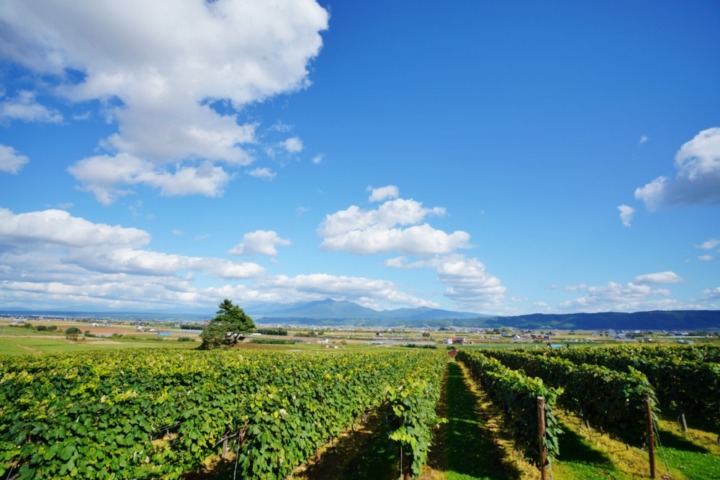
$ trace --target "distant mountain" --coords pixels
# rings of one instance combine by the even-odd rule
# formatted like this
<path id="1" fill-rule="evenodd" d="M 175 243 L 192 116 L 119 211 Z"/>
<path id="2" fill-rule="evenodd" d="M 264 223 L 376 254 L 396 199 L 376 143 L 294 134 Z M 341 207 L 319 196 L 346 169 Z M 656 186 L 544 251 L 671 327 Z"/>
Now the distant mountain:
<path id="1" fill-rule="evenodd" d="M 289 307 L 285 307 L 265 312 L 262 316 L 284 317 L 286 318 L 307 317 L 321 319 L 364 319 L 379 318 L 378 311 L 358 305 L 352 302 L 346 301 L 335 301 L 331 299 L 295 304 Z"/>
<path id="2" fill-rule="evenodd" d="M 246 308 L 246 312 L 259 324 L 285 324 L 323 326 L 352 326 L 388 328 L 392 327 L 439 328 L 443 327 L 478 328 L 495 328 L 510 327 L 520 329 L 613 330 L 720 331 L 720 310 L 687 310 L 635 312 L 631 313 L 613 312 L 556 314 L 534 314 L 504 317 L 421 307 L 377 311 L 351 302 L 327 300 L 287 305 L 264 306 L 260 308 Z M 43 311 L 26 309 L 0 310 L 0 316 L 56 316 L 61 317 L 110 319 L 124 321 L 150 321 L 187 323 L 207 321 L 214 316 L 213 312 L 200 313 L 126 312 Z"/>
<path id="3" fill-rule="evenodd" d="M 282 323 L 302 325 L 390 327 L 406 326 L 439 328 L 444 327 L 479 328 L 494 328 L 509 327 L 523 329 L 614 330 L 720 330 L 720 310 L 688 310 L 635 312 L 631 313 L 615 312 L 559 314 L 533 314 L 517 316 L 495 316 L 428 308 L 406 308 L 379 311 L 364 307 L 351 302 L 328 300 L 297 304 L 276 309 L 269 309 L 257 317 L 250 313 L 259 323 Z"/>
<path id="4" fill-rule="evenodd" d="M 652 311 L 627 313 L 617 312 L 587 313 L 559 314 L 534 314 L 509 317 L 496 317 L 487 322 L 487 326 L 509 326 L 528 329 L 547 328 L 593 330 L 605 329 L 626 330 L 720 330 L 720 310 L 678 310 L 676 311 Z"/>
<path id="5" fill-rule="evenodd" d="M 295 304 L 274 309 L 265 309 L 255 312 L 248 308 L 248 314 L 261 321 L 301 319 L 307 321 L 313 320 L 336 321 L 331 323 L 344 322 L 355 322 L 360 321 L 364 324 L 375 322 L 374 325 L 380 325 L 389 321 L 422 321 L 438 319 L 466 319 L 483 317 L 483 315 L 475 313 L 461 312 L 423 307 L 415 308 L 405 308 L 379 311 L 347 301 L 337 301 L 330 299 L 325 300 Z"/>

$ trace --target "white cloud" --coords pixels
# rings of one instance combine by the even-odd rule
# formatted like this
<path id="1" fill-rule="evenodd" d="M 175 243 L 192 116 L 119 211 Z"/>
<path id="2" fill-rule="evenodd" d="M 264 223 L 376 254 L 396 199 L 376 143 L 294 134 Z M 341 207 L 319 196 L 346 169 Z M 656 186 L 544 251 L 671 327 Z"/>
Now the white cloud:
<path id="1" fill-rule="evenodd" d="M 114 248 L 125 246 L 130 247 L 137 247 L 147 244 L 150 240 L 150 235 L 144 231 L 137 229 L 93 223 L 79 217 L 74 217 L 65 211 L 57 210 L 49 210 L 17 214 L 6 209 L 0 208 L 0 247 L 29 249 L 36 248 L 37 243 L 48 246 L 81 247 L 92 246 Z"/>
<path id="2" fill-rule="evenodd" d="M 465 305 L 469 306 L 495 304 L 500 303 L 506 290 L 498 278 L 486 272 L 485 267 L 479 260 L 465 257 L 461 255 L 456 255 L 450 257 L 440 258 L 435 265 L 441 282 L 448 285 L 445 295 L 454 300 L 460 305 Z"/>
<path id="3" fill-rule="evenodd" d="M 50 109 L 38 103 L 34 93 L 29 91 L 20 91 L 15 98 L 5 100 L 0 103 L 0 121 L 7 121 L 18 120 L 26 122 L 59 123 L 63 122 L 63 117 L 58 111 Z"/>
<path id="4" fill-rule="evenodd" d="M 372 202 L 376 202 L 383 201 L 389 199 L 393 199 L 399 197 L 399 188 L 394 185 L 390 185 L 378 188 L 368 187 L 368 189 L 371 193 L 369 200 Z"/>
<path id="5" fill-rule="evenodd" d="M 82 189 L 92 192 L 98 201 L 106 205 L 112 204 L 118 197 L 130 193 L 123 185 L 144 185 L 160 189 L 162 195 L 175 196 L 200 194 L 213 197 L 220 196 L 231 176 L 222 167 L 213 165 L 209 162 L 204 162 L 196 166 L 177 165 L 174 171 L 160 169 L 150 162 L 128 154 L 119 154 L 115 156 L 102 155 L 83 159 L 67 169 L 80 183 Z"/>
<path id="6" fill-rule="evenodd" d="M 711 255 L 700 255 L 702 256 L 698 256 L 698 258 L 700 261 L 707 262 L 711 261 L 715 258 Z"/>
<path id="7" fill-rule="evenodd" d="M 21 154 L 12 147 L 0 144 L 0 173 L 4 173 L 17 174 L 22 168 L 29 161 L 28 157 Z"/>
<path id="8" fill-rule="evenodd" d="M 281 275 L 266 279 L 257 286 L 268 292 L 277 289 L 285 296 L 277 299 L 283 302 L 318 300 L 330 297 L 339 300 L 350 300 L 372 308 L 386 308 L 395 305 L 437 307 L 438 305 L 434 302 L 398 291 L 396 285 L 390 281 L 360 277 L 338 276 L 319 273 L 292 277 Z"/>
<path id="9" fill-rule="evenodd" d="M 297 137 L 291 137 L 287 139 L 282 143 L 282 145 L 288 153 L 300 153 L 303 149 L 303 143 L 301 139 Z"/>
<path id="10" fill-rule="evenodd" d="M 708 250 L 713 249 L 719 246 L 720 246 L 720 240 L 716 239 L 709 239 L 698 246 L 698 248 Z"/>
<path id="11" fill-rule="evenodd" d="M 477 259 L 458 254 L 443 256 L 437 256 L 433 258 L 411 262 L 407 262 L 401 257 L 386 260 L 386 266 L 397 268 L 432 268 L 436 270 L 440 282 L 446 285 L 445 296 L 452 300 L 462 309 L 473 311 L 480 311 L 484 309 L 497 309 L 505 295 L 506 289 L 499 279 L 485 270 L 485 265 Z"/>
<path id="12" fill-rule="evenodd" d="M 328 27 L 328 13 L 313 0 L 279 0 L 275 2 L 180 0 L 128 0 L 120 3 L 112 0 L 67 3 L 54 0 L 34 0 L 12 4 L 0 12 L 3 29 L 0 54 L 60 84 L 50 92 L 72 102 L 99 100 L 110 107 L 106 110 L 110 120 L 117 122 L 117 132 L 109 136 L 103 144 L 118 156 L 127 155 L 152 163 L 154 167 L 143 166 L 142 172 L 152 178 L 146 182 L 162 189 L 166 195 L 192 193 L 218 196 L 229 177 L 215 162 L 244 166 L 253 162 L 245 147 L 256 142 L 256 124 L 242 122 L 239 114 L 245 106 L 281 94 L 308 87 L 308 64 L 319 53 L 322 43 L 320 32 Z M 13 101 L 4 103 L 4 116 L 39 121 L 61 121 L 59 114 L 38 105 L 32 92 L 23 92 Z M 82 184 L 105 203 L 126 192 L 117 176 L 112 187 Z M 165 172 L 166 165 L 174 165 L 185 162 L 173 172 Z M 297 149 L 302 143 L 290 138 L 289 149 Z M 74 169 L 87 168 L 81 162 Z"/>
<path id="13" fill-rule="evenodd" d="M 720 287 L 716 287 L 711 289 L 705 289 L 702 294 L 706 297 L 705 300 L 713 301 L 720 300 Z"/>
<path id="14" fill-rule="evenodd" d="M 627 205 L 623 204 L 623 205 L 618 206 L 620 217 L 622 224 L 626 227 L 630 227 L 632 223 L 633 216 L 635 211 L 635 209 Z"/>
<path id="15" fill-rule="evenodd" d="M 616 282 L 610 282 L 603 286 L 588 286 L 583 296 L 563 302 L 559 306 L 560 310 L 572 312 L 582 311 L 590 313 L 608 311 L 633 311 L 675 309 L 682 307 L 675 300 L 667 298 L 670 292 L 666 289 L 654 289 L 649 285 L 630 282 L 624 285 Z"/>
<path id="16" fill-rule="evenodd" d="M 258 167 L 248 172 L 249 175 L 254 177 L 263 179 L 268 180 L 273 180 L 277 174 L 272 170 L 268 168 L 264 167 Z"/>
<path id="17" fill-rule="evenodd" d="M 662 206 L 681 204 L 720 204 L 720 127 L 703 130 L 682 146 L 675 156 L 676 175 L 672 179 L 662 176 L 635 190 L 635 198 L 642 200 L 649 210 L 654 210 Z"/>
<path id="18" fill-rule="evenodd" d="M 326 216 L 318 230 L 323 239 L 321 245 L 323 249 L 365 254 L 395 251 L 412 254 L 445 254 L 461 248 L 469 248 L 469 234 L 463 231 L 456 231 L 449 234 L 441 230 L 435 229 L 426 223 L 418 224 L 427 217 L 444 215 L 445 210 L 439 207 L 428 209 L 423 207 L 421 203 L 413 200 L 395 199 L 384 202 L 375 210 L 365 211 L 356 206 Z"/>
<path id="19" fill-rule="evenodd" d="M 315 156 L 311 160 L 314 165 L 320 165 L 324 160 L 324 155 L 320 154 Z"/>
<path id="20" fill-rule="evenodd" d="M 642 144 L 644 144 L 648 142 L 649 141 L 649 137 L 645 135 L 641 135 L 639 139 L 639 143 Z"/>
<path id="21" fill-rule="evenodd" d="M 276 256 L 278 252 L 275 246 L 289 246 L 291 241 L 280 237 L 275 231 L 258 230 L 253 232 L 247 233 L 243 236 L 243 241 L 231 249 L 228 253 L 238 255 L 244 255 L 261 254 L 271 256 Z"/>
<path id="22" fill-rule="evenodd" d="M 17 214 L 5 209 L 0 209 L 0 264 L 4 266 L 0 271 L 0 303 L 7 306 L 20 306 L 32 303 L 37 309 L 42 306 L 73 305 L 132 308 L 173 307 L 213 303 L 216 299 L 207 297 L 203 290 L 194 284 L 196 275 L 202 276 L 203 282 L 216 281 L 253 281 L 264 275 L 264 268 L 253 262 L 233 262 L 222 258 L 189 256 L 155 251 L 144 248 L 150 241 L 150 236 L 142 230 L 94 223 L 58 210 L 50 210 Z"/>
<path id="23" fill-rule="evenodd" d="M 675 273 L 671 271 L 663 271 L 665 272 L 660 272 L 640 275 L 636 276 L 634 280 L 635 283 L 645 285 L 649 285 L 670 284 L 679 283 L 684 281 L 680 276 Z"/>

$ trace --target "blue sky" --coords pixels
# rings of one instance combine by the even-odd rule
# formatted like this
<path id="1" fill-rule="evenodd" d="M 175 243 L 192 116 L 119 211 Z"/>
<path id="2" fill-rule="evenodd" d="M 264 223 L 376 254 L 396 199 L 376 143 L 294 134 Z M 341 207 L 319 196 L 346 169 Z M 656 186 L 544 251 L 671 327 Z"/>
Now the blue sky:
<path id="1" fill-rule="evenodd" d="M 227 297 L 251 312 L 265 305 L 335 298 L 379 309 L 422 306 L 495 314 L 720 308 L 720 28 L 720 5 L 715 1 L 510 1 L 396 2 L 200 0 L 110 1 L 9 0 L 0 6 L 0 308 L 210 312 Z"/>

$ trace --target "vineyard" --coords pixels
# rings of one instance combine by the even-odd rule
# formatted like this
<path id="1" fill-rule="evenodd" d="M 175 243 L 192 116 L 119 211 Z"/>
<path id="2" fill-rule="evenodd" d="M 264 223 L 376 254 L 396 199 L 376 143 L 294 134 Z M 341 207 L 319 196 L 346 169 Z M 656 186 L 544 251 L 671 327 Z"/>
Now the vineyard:
<path id="1" fill-rule="evenodd" d="M 220 462 L 231 468 L 231 478 L 286 478 L 344 432 L 350 431 L 378 411 L 387 439 L 400 454 L 397 475 L 420 479 L 439 427 L 445 420 L 436 417 L 448 364 L 445 350 L 396 349 L 364 353 L 348 351 L 333 353 L 287 352 L 233 349 L 222 351 L 166 350 L 147 351 L 121 350 L 41 356 L 0 357 L 0 479 L 79 478 L 203 478 Z M 629 448 L 644 449 L 664 414 L 680 415 L 692 427 L 720 435 L 720 348 L 694 346 L 642 348 L 512 349 L 461 350 L 455 358 L 471 383 L 479 388 L 501 420 L 502 433 L 512 438 L 512 452 L 533 466 L 536 479 L 554 464 L 564 463 L 562 443 L 569 415 Z M 710 470 L 698 478 L 720 478 L 720 456 L 710 453 Z M 523 478 L 509 473 L 505 478 Z"/>

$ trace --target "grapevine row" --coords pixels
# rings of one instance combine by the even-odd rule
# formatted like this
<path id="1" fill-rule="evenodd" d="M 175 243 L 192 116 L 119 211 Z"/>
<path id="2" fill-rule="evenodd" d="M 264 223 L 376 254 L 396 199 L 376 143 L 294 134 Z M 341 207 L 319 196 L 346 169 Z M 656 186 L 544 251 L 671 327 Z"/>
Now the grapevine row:
<path id="1" fill-rule="evenodd" d="M 542 380 L 528 376 L 519 371 L 508 368 L 495 359 L 486 356 L 479 352 L 460 351 L 455 358 L 466 366 L 474 380 L 478 381 L 484 390 L 501 408 L 518 445 L 526 457 L 537 465 L 540 457 L 538 439 L 539 438 L 537 405 L 536 398 L 541 395 L 545 400 L 545 436 L 543 440 L 549 458 L 555 457 L 559 454 L 558 436 L 561 432 L 554 410 L 557 398 L 562 393 L 562 389 L 547 387 Z"/>
<path id="2" fill-rule="evenodd" d="M 282 478 L 307 459 L 330 438 L 337 435 L 366 410 L 379 407 L 386 399 L 379 393 L 413 379 L 429 382 L 441 358 L 433 352 L 328 355 L 257 353 L 250 358 L 231 352 L 114 352 L 0 359 L 0 477 L 19 474 L 21 478 L 177 478 L 191 470 L 199 471 L 209 456 L 217 453 L 224 439 L 236 453 L 239 478 Z"/>
<path id="3" fill-rule="evenodd" d="M 540 378 L 548 384 L 555 387 L 561 387 L 564 391 L 559 400 L 560 405 L 577 413 L 589 422 L 628 444 L 642 447 L 646 438 L 646 395 L 650 398 L 652 414 L 655 420 L 659 411 L 654 390 L 645 376 L 639 371 L 632 369 L 627 372 L 617 372 L 601 366 L 585 364 L 574 364 L 568 360 L 537 355 L 521 350 L 486 351 L 486 354 L 497 359 L 511 369 L 522 369 L 528 375 Z"/>
<path id="4" fill-rule="evenodd" d="M 584 363 L 601 365 L 617 371 L 628 372 L 633 368 L 645 374 L 657 393 L 660 404 L 676 409 L 694 419 L 705 421 L 715 432 L 720 434 L 720 364 L 697 359 L 715 358 L 711 355 L 698 353 L 703 351 L 689 350 L 694 347 L 639 348 L 596 348 L 566 349 L 560 352 L 553 352 L 552 355 L 567 359 L 576 364 Z"/>

